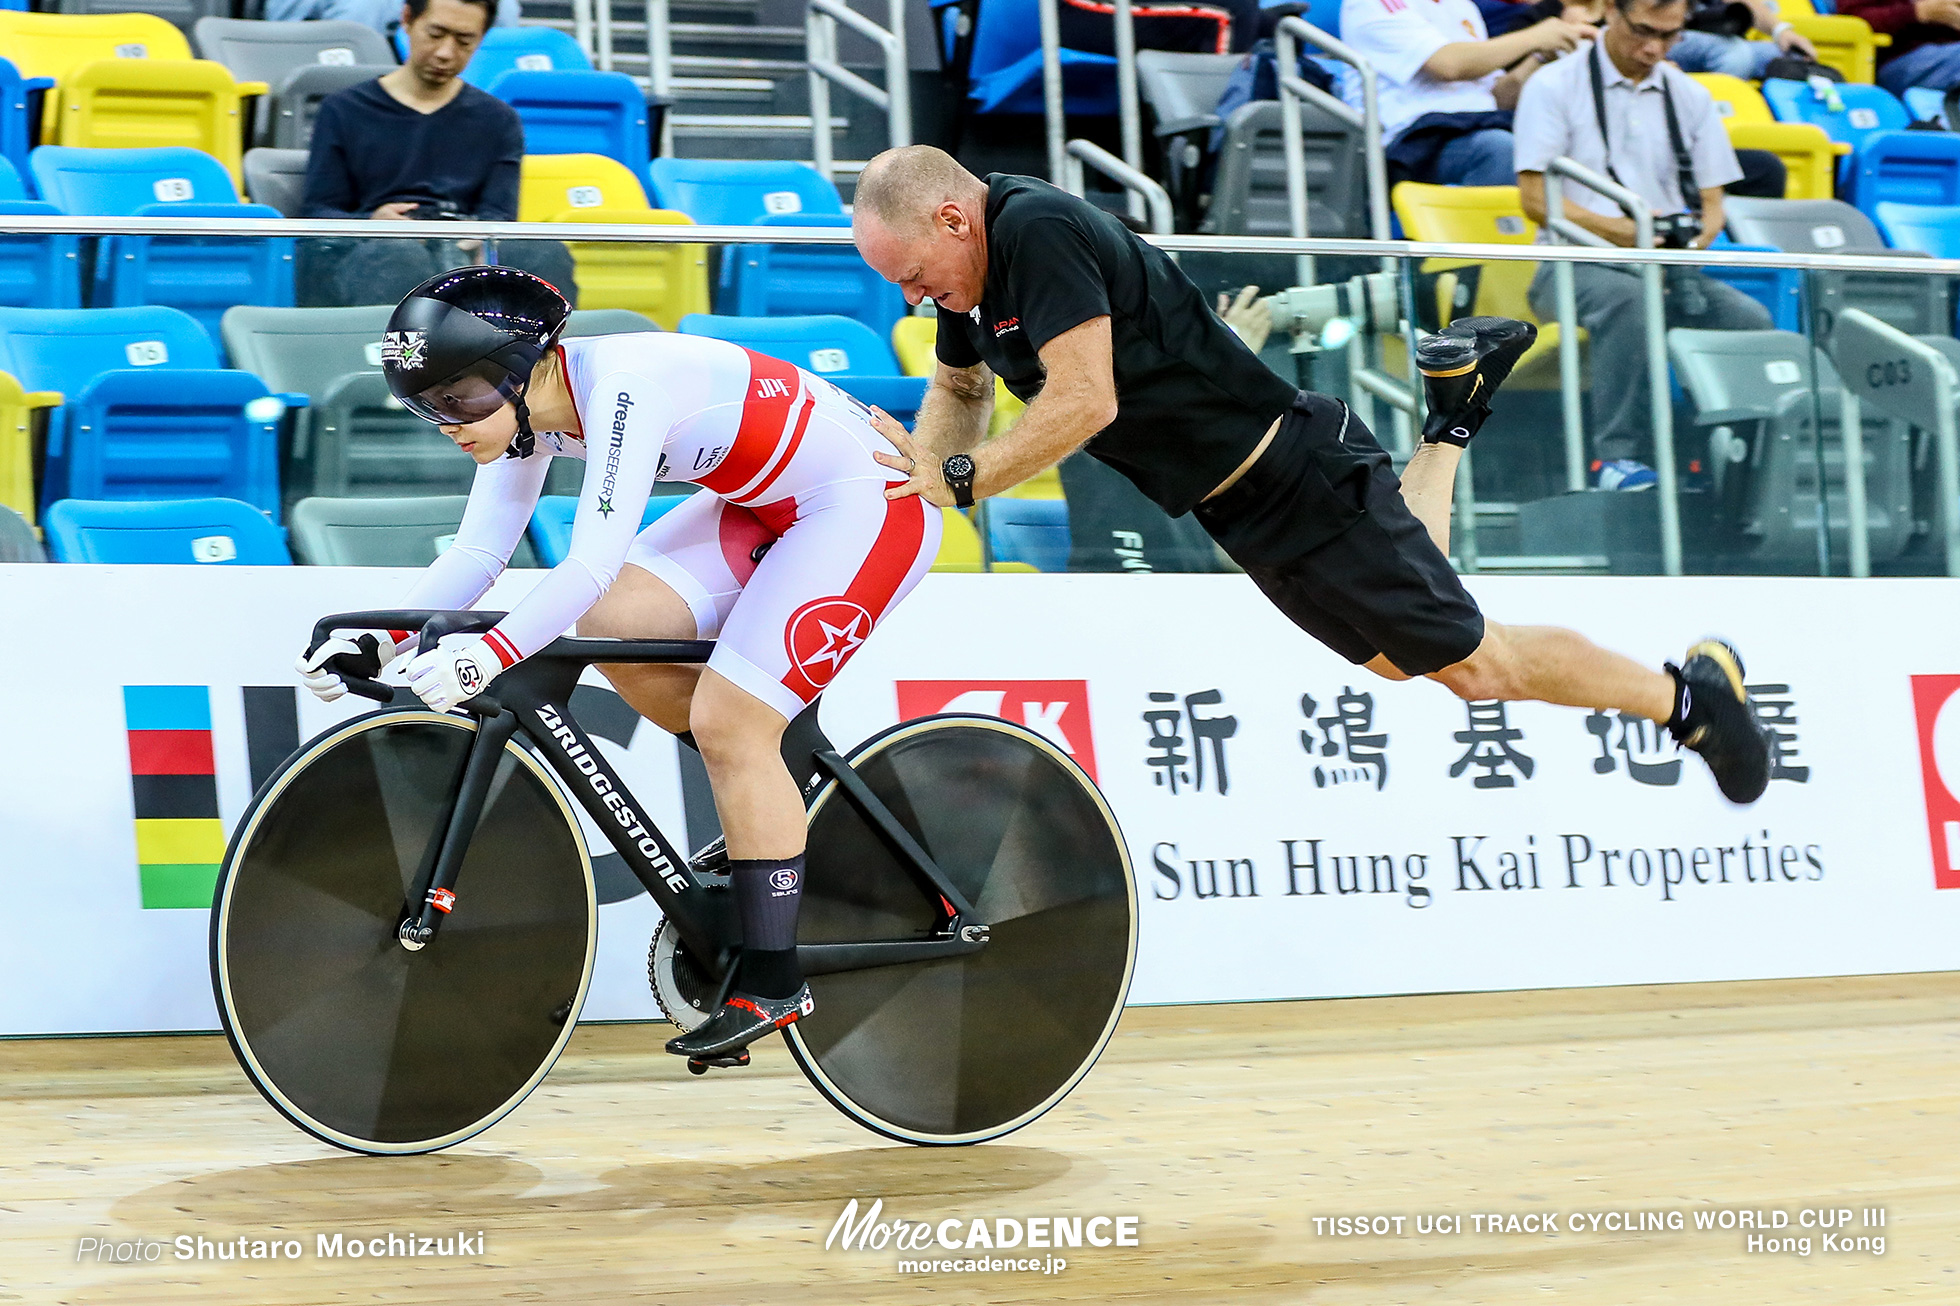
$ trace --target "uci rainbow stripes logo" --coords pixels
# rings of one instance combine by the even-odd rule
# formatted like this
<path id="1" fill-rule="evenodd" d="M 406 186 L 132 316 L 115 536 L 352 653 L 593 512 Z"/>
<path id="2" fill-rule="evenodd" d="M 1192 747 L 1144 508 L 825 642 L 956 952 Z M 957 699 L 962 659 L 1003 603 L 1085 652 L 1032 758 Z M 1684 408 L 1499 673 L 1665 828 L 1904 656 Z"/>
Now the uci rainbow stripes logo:
<path id="1" fill-rule="evenodd" d="M 146 908 L 209 907 L 225 848 L 226 832 L 219 816 L 209 693 L 207 686 L 127 686 L 123 688 L 142 906 Z"/>

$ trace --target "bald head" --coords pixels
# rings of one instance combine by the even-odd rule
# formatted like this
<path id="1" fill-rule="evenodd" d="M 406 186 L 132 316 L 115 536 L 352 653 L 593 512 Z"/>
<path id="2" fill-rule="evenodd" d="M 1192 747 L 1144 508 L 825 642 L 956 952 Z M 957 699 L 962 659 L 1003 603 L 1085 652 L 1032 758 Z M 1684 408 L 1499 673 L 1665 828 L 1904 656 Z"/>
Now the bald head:
<path id="1" fill-rule="evenodd" d="M 945 152 L 930 146 L 911 146 L 888 150 L 869 161 L 858 179 L 853 206 L 854 239 L 862 256 L 882 277 L 900 286 L 911 305 L 929 298 L 950 311 L 965 312 L 977 306 L 984 291 L 987 263 L 985 228 L 988 187 Z"/>
<path id="2" fill-rule="evenodd" d="M 929 224 L 937 210 L 948 201 L 964 205 L 985 194 L 985 185 L 950 155 L 934 146 L 918 145 L 890 149 L 874 157 L 863 169 L 854 194 L 854 214 L 872 216 L 891 233 L 910 237 Z"/>

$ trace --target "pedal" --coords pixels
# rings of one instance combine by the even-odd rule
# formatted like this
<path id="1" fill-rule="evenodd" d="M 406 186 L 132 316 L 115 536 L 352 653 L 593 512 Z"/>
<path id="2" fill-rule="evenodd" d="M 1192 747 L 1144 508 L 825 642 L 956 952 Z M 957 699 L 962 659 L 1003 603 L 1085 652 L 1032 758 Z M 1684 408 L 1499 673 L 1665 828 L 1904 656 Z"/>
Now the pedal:
<path id="1" fill-rule="evenodd" d="M 741 1048 L 729 1053 L 699 1058 L 689 1058 L 686 1066 L 691 1074 L 703 1075 L 711 1068 L 739 1068 L 748 1066 L 751 1060 L 748 1048 Z"/>

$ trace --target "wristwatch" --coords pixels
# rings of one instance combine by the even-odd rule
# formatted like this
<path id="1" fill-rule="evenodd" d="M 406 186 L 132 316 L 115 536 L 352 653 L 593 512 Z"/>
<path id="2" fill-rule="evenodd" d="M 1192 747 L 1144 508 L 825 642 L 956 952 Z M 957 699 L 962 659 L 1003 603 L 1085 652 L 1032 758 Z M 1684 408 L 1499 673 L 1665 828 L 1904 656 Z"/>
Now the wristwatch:
<path id="1" fill-rule="evenodd" d="M 954 494 L 956 505 L 962 509 L 973 507 L 973 480 L 976 470 L 974 461 L 970 455 L 962 452 L 948 457 L 942 465 L 942 477 Z"/>

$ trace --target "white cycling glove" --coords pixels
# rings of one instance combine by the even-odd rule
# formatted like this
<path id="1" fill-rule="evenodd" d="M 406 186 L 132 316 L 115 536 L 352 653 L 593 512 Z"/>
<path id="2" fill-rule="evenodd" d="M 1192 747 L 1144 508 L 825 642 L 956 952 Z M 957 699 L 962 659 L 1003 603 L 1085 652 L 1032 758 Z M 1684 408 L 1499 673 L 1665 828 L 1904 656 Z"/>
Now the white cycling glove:
<path id="1" fill-rule="evenodd" d="M 296 660 L 295 668 L 306 687 L 324 702 L 336 701 L 348 692 L 344 676 L 373 680 L 394 659 L 396 647 L 393 636 L 384 630 L 353 635 L 337 635 L 327 640 L 309 656 L 303 652 Z"/>
<path id="2" fill-rule="evenodd" d="M 471 642 L 442 647 L 418 655 L 407 665 L 408 686 L 433 710 L 446 711 L 482 693 L 505 667 L 484 639 L 478 638 Z"/>

